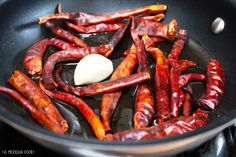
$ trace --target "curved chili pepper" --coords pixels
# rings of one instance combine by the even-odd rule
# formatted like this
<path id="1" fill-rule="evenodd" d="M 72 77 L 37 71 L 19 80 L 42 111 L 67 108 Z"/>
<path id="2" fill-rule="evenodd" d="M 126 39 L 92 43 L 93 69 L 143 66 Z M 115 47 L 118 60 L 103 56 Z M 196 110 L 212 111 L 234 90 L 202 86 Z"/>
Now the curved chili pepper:
<path id="1" fill-rule="evenodd" d="M 72 44 L 56 38 L 51 38 L 50 41 L 50 45 L 52 45 L 62 50 L 66 50 L 71 49 L 76 47 Z"/>
<path id="2" fill-rule="evenodd" d="M 224 93 L 225 79 L 223 67 L 221 65 L 217 60 L 213 59 L 211 59 L 208 63 L 207 67 L 206 80 L 206 89 L 202 96 L 198 99 L 198 105 L 206 109 L 210 110 L 214 110 L 218 105 Z"/>
<path id="3" fill-rule="evenodd" d="M 174 63 L 173 62 L 173 66 L 170 71 L 170 78 L 171 96 L 171 113 L 172 117 L 178 117 L 179 113 L 179 91 L 180 89 L 178 80 L 181 73 L 188 68 L 194 66 L 196 66 L 196 63 L 193 62 L 188 60 L 181 60 Z"/>
<path id="4" fill-rule="evenodd" d="M 178 33 L 178 37 L 176 41 L 175 41 L 171 51 L 169 55 L 168 56 L 168 60 L 171 65 L 172 65 L 172 63 L 177 61 L 179 58 L 179 56 L 188 38 L 188 34 L 187 30 L 181 29 L 180 29 Z"/>
<path id="5" fill-rule="evenodd" d="M 10 96 L 16 100 L 25 108 L 30 112 L 32 116 L 38 123 L 47 128 L 56 133 L 63 134 L 65 133 L 65 130 L 59 125 L 53 121 L 50 120 L 47 116 L 47 115 L 42 112 L 41 112 L 26 99 L 17 92 L 11 89 L 1 86 L 0 87 L 0 92 L 6 93 L 6 94 Z"/>
<path id="6" fill-rule="evenodd" d="M 82 33 L 94 33 L 109 32 L 116 31 L 121 28 L 124 24 L 120 22 L 121 23 L 100 23 L 95 25 L 87 26 L 87 27 L 76 25 L 72 23 L 68 22 L 66 22 L 66 25 L 71 29 L 77 32 Z"/>
<path id="7" fill-rule="evenodd" d="M 101 54 L 107 57 L 111 54 L 115 47 L 119 42 L 123 36 L 130 22 L 130 19 L 126 24 L 115 33 L 112 38 L 109 42 L 108 44 L 103 44 L 99 46 L 95 47 L 90 47 L 82 48 L 72 49 L 65 51 L 60 51 L 51 55 L 47 60 L 45 63 L 43 70 L 42 76 L 44 85 L 49 89 L 57 88 L 58 86 L 56 82 L 54 81 L 53 74 L 54 68 L 56 64 L 56 63 L 64 61 L 73 61 L 82 59 L 84 57 L 89 54 L 95 54 L 93 53 L 100 54 Z"/>
<path id="8" fill-rule="evenodd" d="M 41 74 L 42 72 L 42 59 L 47 48 L 50 43 L 50 39 L 44 39 L 37 42 L 26 51 L 24 59 L 24 65 L 28 73 L 33 76 L 37 76 Z"/>
<path id="9" fill-rule="evenodd" d="M 180 88 L 184 86 L 190 81 L 204 81 L 205 79 L 205 75 L 201 74 L 193 73 L 189 73 L 191 74 L 184 74 L 179 77 L 179 86 Z"/>
<path id="10" fill-rule="evenodd" d="M 59 87 L 55 81 L 54 82 L 53 73 L 55 65 L 59 62 L 66 61 L 72 61 L 79 60 L 86 56 L 87 55 L 95 53 L 100 54 L 104 54 L 110 49 L 108 45 L 101 45 L 97 47 L 78 48 L 71 49 L 57 52 L 48 57 L 48 58 L 44 65 L 42 75 L 43 82 L 47 89 L 51 89 Z"/>
<path id="11" fill-rule="evenodd" d="M 45 25 L 48 28 L 55 34 L 61 38 L 62 38 L 74 44 L 79 47 L 85 48 L 89 46 L 84 42 L 84 41 L 80 39 L 76 36 L 72 34 L 67 31 L 66 31 L 60 27 L 55 25 L 54 24 L 50 22 L 46 22 Z"/>
<path id="12" fill-rule="evenodd" d="M 75 88 L 75 87 L 70 86 L 61 79 L 60 74 L 62 68 L 58 68 L 56 71 L 55 78 L 60 88 L 64 90 L 65 92 L 73 94 L 79 96 L 85 96 L 99 94 L 109 93 L 117 91 L 129 86 L 136 85 L 142 82 L 144 82 L 151 79 L 150 73 L 146 71 L 144 72 L 140 72 L 126 77 L 122 77 L 115 80 L 110 80 L 92 84 L 87 86 L 79 87 Z"/>
<path id="13" fill-rule="evenodd" d="M 64 131 L 65 132 L 67 131 L 68 127 L 67 121 L 64 119 L 58 110 L 47 96 L 37 85 L 37 84 L 23 73 L 17 70 L 14 71 L 14 72 L 8 80 L 8 82 L 18 90 L 24 97 L 28 99 L 33 106 L 40 112 L 44 113 L 48 118 L 50 120 L 54 123 L 61 127 Z"/>
<path id="14" fill-rule="evenodd" d="M 151 127 L 142 129 L 132 129 L 124 131 L 119 132 L 114 134 L 109 134 L 107 135 L 106 140 L 111 141 L 128 141 L 133 142 L 143 140 L 159 138 L 172 136 L 185 133 L 191 131 L 192 131 L 200 127 L 202 127 L 206 125 L 208 121 L 208 115 L 202 110 L 198 109 L 198 110 L 194 112 L 193 116 L 184 116 L 172 119 L 164 122 L 156 126 Z"/>
<path id="15" fill-rule="evenodd" d="M 160 123 L 161 123 L 169 119 L 170 117 L 169 95 L 169 66 L 167 60 L 160 49 L 156 48 L 152 39 L 145 35 L 145 36 L 142 37 L 142 40 L 145 46 L 147 51 L 153 56 L 156 61 L 155 76 L 155 93 L 156 103 L 155 107 L 157 115 L 157 122 Z"/>
<path id="16" fill-rule="evenodd" d="M 39 84 L 39 85 L 42 90 L 49 96 L 57 99 L 67 103 L 74 106 L 79 109 L 79 110 L 85 118 L 92 128 L 97 138 L 101 140 L 104 139 L 105 135 L 105 132 L 104 127 L 102 123 L 98 117 L 94 112 L 83 100 L 79 98 L 64 92 L 57 91 L 53 91 L 47 90 L 43 85 L 41 81 Z"/>
<path id="17" fill-rule="evenodd" d="M 122 93 L 122 91 L 112 93 L 104 94 L 102 98 L 101 109 L 101 115 L 104 126 L 106 131 L 110 131 L 111 130 L 110 125 L 110 121 L 115 110 L 117 106 L 119 100 Z M 137 50 L 135 46 L 132 46 L 128 51 L 128 53 L 124 59 L 119 65 L 113 73 L 110 79 L 111 80 L 115 80 L 122 77 L 126 77 L 130 75 L 133 71 L 137 63 Z"/>
<path id="18" fill-rule="evenodd" d="M 75 47 L 71 44 L 56 38 L 53 38 L 49 39 L 44 39 L 37 42 L 26 51 L 24 59 L 24 66 L 29 74 L 33 76 L 37 76 L 41 75 L 42 71 L 42 63 L 43 57 L 45 53 L 48 46 L 51 45 L 63 50 L 68 49 L 74 48 Z"/>
<path id="19" fill-rule="evenodd" d="M 167 8 L 167 6 L 165 5 L 152 5 L 148 6 L 145 6 L 138 8 L 130 10 L 124 10 L 115 12 L 100 14 L 94 14 L 82 12 L 72 13 L 74 12 L 68 12 L 56 14 L 53 14 L 45 16 L 39 18 L 39 22 L 37 23 L 41 24 L 46 23 L 47 21 L 54 20 L 52 21 L 61 20 L 70 20 L 75 22 L 75 24 L 83 26 L 86 26 L 94 24 L 103 23 L 107 23 L 120 20 L 133 16 L 141 14 L 148 14 L 164 12 Z"/>
<path id="20" fill-rule="evenodd" d="M 169 40 L 174 40 L 176 35 L 177 27 L 177 23 L 175 19 L 172 19 L 170 23 L 169 24 L 165 24 L 154 21 L 147 20 L 143 20 L 143 22 L 136 24 L 135 29 L 136 30 L 138 35 L 141 36 L 146 35 L 151 36 L 155 36 L 165 38 Z"/>

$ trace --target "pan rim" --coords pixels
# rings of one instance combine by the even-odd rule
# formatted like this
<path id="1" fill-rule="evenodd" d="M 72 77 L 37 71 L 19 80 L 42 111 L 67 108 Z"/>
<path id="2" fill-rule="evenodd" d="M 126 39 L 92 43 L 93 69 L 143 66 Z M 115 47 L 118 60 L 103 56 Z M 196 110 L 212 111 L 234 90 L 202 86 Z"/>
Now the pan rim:
<path id="1" fill-rule="evenodd" d="M 146 146 L 162 144 L 166 144 L 170 142 L 174 142 L 190 138 L 207 132 L 223 126 L 223 129 L 232 125 L 236 122 L 236 109 L 235 109 L 226 115 L 223 116 L 216 120 L 216 121 L 208 123 L 207 125 L 201 128 L 179 135 L 169 137 L 165 137 L 160 139 L 156 139 L 146 140 L 135 142 L 129 142 L 107 141 L 99 141 L 98 139 L 94 138 L 85 139 L 81 137 L 75 138 L 72 136 L 62 135 L 54 133 L 47 129 L 39 126 L 33 126 L 32 124 L 28 123 L 22 118 L 21 124 L 16 120 L 22 117 L 13 114 L 8 111 L 2 111 L 2 108 L 0 108 L 0 120 L 4 122 L 17 130 L 30 135 L 37 138 L 52 142 L 57 143 L 62 140 L 64 144 L 65 141 L 67 146 L 68 145 L 73 145 L 73 143 L 80 144 L 92 145 L 96 146 L 96 150 L 98 145 L 104 146 L 112 148 L 119 146 L 121 149 L 126 148 L 128 144 L 130 146 L 128 147 Z"/>

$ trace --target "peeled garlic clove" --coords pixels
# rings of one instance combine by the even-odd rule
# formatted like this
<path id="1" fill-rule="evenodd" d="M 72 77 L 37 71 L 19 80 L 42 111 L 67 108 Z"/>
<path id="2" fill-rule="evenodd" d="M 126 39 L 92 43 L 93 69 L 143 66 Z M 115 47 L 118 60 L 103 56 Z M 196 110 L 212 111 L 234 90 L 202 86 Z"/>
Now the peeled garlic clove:
<path id="1" fill-rule="evenodd" d="M 84 85 L 98 82 L 103 80 L 110 76 L 113 71 L 113 63 L 108 59 L 101 55 L 96 54 L 93 54 L 89 55 L 80 60 L 75 69 L 74 76 L 74 81 L 75 85 Z"/>

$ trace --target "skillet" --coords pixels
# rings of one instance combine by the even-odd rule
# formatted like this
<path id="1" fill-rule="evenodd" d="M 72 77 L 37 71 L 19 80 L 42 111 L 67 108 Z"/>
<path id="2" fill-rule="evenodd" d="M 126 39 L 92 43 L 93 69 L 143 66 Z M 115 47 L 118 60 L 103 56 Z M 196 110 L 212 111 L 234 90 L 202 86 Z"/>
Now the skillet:
<path id="1" fill-rule="evenodd" d="M 88 131 L 90 127 L 83 120 L 78 112 L 67 106 L 65 109 L 66 104 L 56 103 L 59 108 L 64 114 L 69 115 L 68 119 L 72 118 L 76 115 L 79 120 L 68 122 L 73 126 L 68 135 L 64 136 L 55 134 L 37 125 L 30 116 L 27 111 L 9 97 L 2 94 L 0 96 L 0 120 L 8 124 L 19 131 L 24 135 L 37 142 L 47 147 L 63 153 L 85 156 L 116 156 L 125 155 L 153 156 L 172 155 L 198 146 L 218 133 L 236 122 L 236 108 L 235 106 L 236 98 L 234 94 L 236 90 L 236 84 L 234 81 L 236 74 L 234 70 L 236 67 L 235 57 L 236 41 L 236 23 L 233 21 L 236 16 L 236 2 L 232 0 L 228 1 L 224 0 L 215 1 L 211 0 L 205 1 L 201 0 L 197 1 L 189 1 L 185 0 L 177 1 L 170 0 L 164 1 L 148 0 L 150 1 L 141 0 L 137 1 L 133 0 L 126 1 L 118 0 L 114 1 L 106 0 L 95 1 L 91 0 L 79 0 L 75 1 L 69 0 L 56 1 L 43 0 L 39 1 L 35 0 L 0 0 L 0 65 L 1 69 L 0 78 L 0 85 L 10 86 L 5 82 L 15 68 L 21 69 L 24 53 L 27 48 L 40 39 L 51 36 L 50 32 L 36 23 L 36 19 L 41 16 L 55 12 L 55 6 L 60 2 L 63 6 L 63 10 L 72 11 L 103 12 L 109 12 L 126 9 L 129 9 L 151 4 L 162 3 L 168 6 L 165 18 L 163 22 L 168 22 L 171 18 L 175 18 L 179 24 L 179 28 L 184 28 L 189 31 L 190 37 L 188 42 L 183 51 L 186 56 L 181 56 L 197 60 L 203 67 L 209 58 L 216 58 L 222 65 L 225 71 L 226 77 L 226 87 L 224 96 L 222 102 L 214 112 L 210 114 L 210 121 L 207 126 L 185 134 L 161 139 L 143 141 L 135 143 L 122 142 L 105 142 L 99 141 L 92 137 L 92 133 Z M 217 35 L 212 34 L 210 30 L 211 22 L 217 17 L 223 18 L 226 24 L 225 29 L 221 34 Z M 117 117 L 123 119 L 122 123 L 128 118 L 132 112 L 129 105 L 126 105 L 117 111 Z M 111 57 L 114 60 L 120 57 L 123 51 L 127 46 L 124 38 Z M 100 108 L 92 103 L 91 106 L 97 110 Z M 126 104 L 132 103 L 132 99 L 127 99 Z M 124 129 L 130 126 L 126 123 L 126 125 L 119 129 Z M 100 101 L 98 96 L 95 101 Z M 119 127 L 113 127 L 118 131 Z M 94 101 L 90 99 L 86 101 Z"/>

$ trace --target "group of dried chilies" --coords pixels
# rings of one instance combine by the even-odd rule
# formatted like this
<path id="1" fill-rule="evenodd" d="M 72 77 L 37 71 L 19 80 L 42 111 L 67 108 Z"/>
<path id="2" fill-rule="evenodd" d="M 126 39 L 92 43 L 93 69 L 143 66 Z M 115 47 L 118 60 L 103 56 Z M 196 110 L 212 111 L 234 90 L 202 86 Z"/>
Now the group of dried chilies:
<path id="1" fill-rule="evenodd" d="M 224 92 L 224 72 L 219 62 L 212 58 L 208 63 L 205 75 L 196 73 L 182 74 L 187 68 L 196 66 L 195 62 L 188 60 L 179 60 L 179 56 L 187 39 L 188 34 L 186 30 L 180 28 L 176 39 L 177 23 L 173 18 L 169 24 L 165 24 L 158 22 L 164 18 L 163 12 L 167 9 L 167 5 L 155 5 L 145 6 L 135 9 L 103 14 L 93 14 L 82 12 L 73 13 L 61 11 L 61 5 L 58 5 L 58 13 L 39 18 L 39 23 L 43 24 L 55 34 L 59 38 L 43 39 L 36 43 L 26 52 L 24 60 L 24 65 L 29 75 L 34 76 L 41 76 L 42 78 L 38 85 L 30 78 L 19 70 L 15 70 L 8 81 L 18 92 L 5 87 L 0 86 L 0 91 L 5 93 L 13 97 L 27 109 L 35 120 L 43 126 L 57 133 L 63 134 L 67 132 L 68 128 L 67 122 L 62 116 L 52 102 L 49 97 L 57 99 L 68 103 L 78 108 L 87 121 L 91 126 L 97 138 L 103 140 L 136 141 L 144 139 L 157 138 L 179 134 L 204 126 L 208 120 L 208 114 L 201 109 L 192 112 L 191 102 L 190 100 L 192 89 L 188 82 L 194 80 L 206 82 L 206 89 L 202 96 L 196 101 L 200 108 L 210 110 L 214 110 L 217 106 Z M 125 58 L 111 76 L 109 80 L 81 87 L 73 87 L 69 85 L 61 79 L 60 74 L 62 66 L 55 70 L 55 65 L 60 62 L 71 61 L 78 61 L 87 55 L 96 53 L 108 57 L 112 52 L 127 30 L 129 25 L 131 25 L 130 32 L 133 40 L 133 44 L 125 53 Z M 112 134 L 110 126 L 111 119 L 122 93 L 122 88 L 132 86 L 139 84 L 135 97 L 134 129 L 119 132 Z M 109 43 L 104 44 L 94 47 L 90 47 L 82 40 L 56 25 L 51 22 L 63 20 L 69 28 L 81 33 L 92 33 L 116 31 Z M 82 100 L 82 96 L 94 95 L 95 94 L 103 94 L 101 106 L 101 121 L 91 108 Z M 151 54 L 156 61 L 155 76 L 155 96 L 147 84 L 151 78 L 148 66 L 147 53 Z M 161 50 L 154 45 L 167 40 L 174 41 L 172 49 L 167 58 L 163 54 Z M 42 65 L 42 59 L 46 50 L 50 44 L 61 50 L 48 57 L 43 67 Z M 158 123 L 156 126 L 149 126 L 155 116 Z M 132 74 L 137 63 L 138 67 L 137 73 Z M 188 91 L 188 93 L 181 88 L 185 86 Z M 146 16 L 155 13 L 159 13 L 154 16 Z M 139 36 L 142 36 L 141 41 Z"/>

